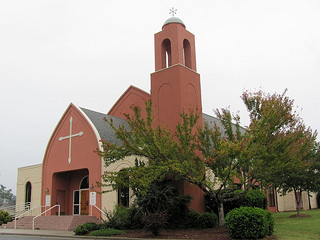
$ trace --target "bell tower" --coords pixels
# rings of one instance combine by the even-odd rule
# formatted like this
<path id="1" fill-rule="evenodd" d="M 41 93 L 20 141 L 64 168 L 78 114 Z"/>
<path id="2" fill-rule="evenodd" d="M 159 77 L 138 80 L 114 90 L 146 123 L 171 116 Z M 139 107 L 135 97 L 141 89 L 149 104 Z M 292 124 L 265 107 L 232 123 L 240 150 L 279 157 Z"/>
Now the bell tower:
<path id="1" fill-rule="evenodd" d="M 193 112 L 199 114 L 198 126 L 203 128 L 200 80 L 200 76 L 196 71 L 195 38 L 193 34 L 186 30 L 185 24 L 178 17 L 170 17 L 164 24 L 161 31 L 155 34 L 155 72 L 151 74 L 151 96 L 155 113 L 154 120 L 154 124 L 163 126 L 174 132 L 176 124 L 181 123 L 181 118 L 180 113 L 184 112 L 187 113 Z M 190 208 L 200 213 L 205 212 L 204 196 L 203 192 L 196 186 L 182 181 L 179 185 L 179 191 L 183 194 L 191 196 L 193 200 L 191 201 Z"/>
<path id="2" fill-rule="evenodd" d="M 192 111 L 197 112 L 200 116 L 198 124 L 202 127 L 202 108 L 201 99 L 200 76 L 196 71 L 195 38 L 193 34 L 187 31 L 182 20 L 176 17 L 171 17 L 163 24 L 162 31 L 155 34 L 155 72 L 151 74 L 151 93 L 153 104 L 155 108 L 155 124 L 165 126 L 169 129 L 174 130 L 175 126 L 181 121 L 180 113 L 184 111 L 188 113 Z"/>

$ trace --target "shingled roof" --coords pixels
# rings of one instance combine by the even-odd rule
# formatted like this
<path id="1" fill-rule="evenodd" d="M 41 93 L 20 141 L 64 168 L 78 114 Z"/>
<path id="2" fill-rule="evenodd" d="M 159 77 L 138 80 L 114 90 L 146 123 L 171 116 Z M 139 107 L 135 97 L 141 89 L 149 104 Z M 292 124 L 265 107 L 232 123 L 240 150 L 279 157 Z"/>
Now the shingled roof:
<path id="1" fill-rule="evenodd" d="M 123 125 L 127 128 L 129 129 L 129 127 L 126 121 L 126 120 L 98 112 L 83 108 L 80 108 L 86 115 L 90 120 L 97 130 L 102 140 L 103 139 L 104 139 L 109 142 L 119 145 L 121 145 L 121 141 L 120 140 L 116 138 L 114 130 L 112 129 L 108 123 L 103 119 L 107 118 L 106 119 L 110 120 L 112 117 L 114 125 L 117 126 Z M 215 123 L 218 127 L 219 127 L 223 135 L 224 129 L 220 120 L 217 118 L 204 113 L 203 114 L 203 122 L 205 123 L 207 122 L 211 128 L 213 128 Z M 246 130 L 243 128 L 241 128 L 242 132 Z M 235 131 L 235 125 L 233 125 L 234 129 Z"/>
<path id="2" fill-rule="evenodd" d="M 98 112 L 83 108 L 79 108 L 83 111 L 93 124 L 97 130 L 101 138 L 111 143 L 118 144 L 116 145 L 121 145 L 121 141 L 120 140 L 116 138 L 114 130 L 111 127 L 104 119 L 108 119 L 109 121 L 112 117 L 114 125 L 117 126 L 123 125 L 128 128 L 128 124 L 127 124 L 126 120 Z"/>

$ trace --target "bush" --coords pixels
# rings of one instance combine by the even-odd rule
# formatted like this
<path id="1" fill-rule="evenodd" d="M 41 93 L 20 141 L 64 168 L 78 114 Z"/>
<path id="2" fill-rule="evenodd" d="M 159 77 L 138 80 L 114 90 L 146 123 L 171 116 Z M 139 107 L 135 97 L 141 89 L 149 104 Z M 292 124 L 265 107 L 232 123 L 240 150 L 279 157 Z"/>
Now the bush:
<path id="1" fill-rule="evenodd" d="M 205 212 L 207 213 L 200 214 L 198 220 L 200 229 L 201 228 L 212 228 L 217 226 L 219 221 L 218 218 L 218 217 L 215 213 L 211 212 Z"/>
<path id="2" fill-rule="evenodd" d="M 190 211 L 186 216 L 184 223 L 184 228 L 212 228 L 217 226 L 218 224 L 218 217 L 215 213 L 211 212 L 207 212 L 202 214 L 200 214 L 194 211 Z"/>
<path id="3" fill-rule="evenodd" d="M 200 214 L 194 211 L 191 211 L 187 213 L 185 218 L 184 225 L 185 228 L 197 228 L 199 225 L 199 218 Z"/>
<path id="4" fill-rule="evenodd" d="M 153 212 L 151 213 L 147 212 L 147 214 L 143 217 L 143 221 L 145 224 L 146 229 L 152 232 L 155 236 L 159 236 L 160 234 L 160 230 L 167 225 L 167 222 L 168 216 L 166 211 L 156 211 L 158 212 Z"/>
<path id="5" fill-rule="evenodd" d="M 7 224 L 5 223 L 10 222 L 12 221 L 12 217 L 10 216 L 8 212 L 1 210 L 0 211 L 0 226 L 3 224 Z"/>
<path id="6" fill-rule="evenodd" d="M 257 207 L 265 209 L 267 208 L 267 198 L 264 192 L 263 192 L 258 189 L 253 189 L 255 190 L 249 190 L 246 195 L 244 195 L 239 198 L 224 203 L 224 213 L 225 215 L 233 209 L 238 208 L 242 206 L 255 207 Z M 205 198 L 208 212 L 213 212 L 217 214 L 218 214 L 218 208 L 217 201 L 214 199 L 210 199 L 210 197 L 206 195 Z M 244 192 L 241 190 L 235 190 L 234 193 L 231 193 L 230 198 L 234 198 L 238 194 Z"/>
<path id="7" fill-rule="evenodd" d="M 169 181 L 158 182 L 156 181 L 152 183 L 147 193 L 143 194 L 137 193 L 135 203 L 144 214 L 149 213 L 162 212 L 166 211 L 168 217 L 167 221 L 169 226 L 172 228 L 179 227 L 185 218 L 188 211 L 188 207 L 192 197 L 179 194 L 177 188 L 169 184 L 173 183 Z"/>
<path id="8" fill-rule="evenodd" d="M 130 214 L 129 209 L 122 206 L 116 206 L 112 213 L 107 213 L 108 222 L 104 225 L 106 225 L 104 228 L 126 229 L 130 226 Z"/>
<path id="9" fill-rule="evenodd" d="M 273 233 L 274 221 L 271 213 L 266 210 L 259 208 L 253 207 L 255 208 L 249 207 L 241 207 L 237 209 L 234 209 L 228 213 L 225 219 L 225 223 L 229 234 L 232 238 L 241 239 L 252 239 L 263 238 Z"/>
<path id="10" fill-rule="evenodd" d="M 100 229 L 100 225 L 97 224 L 93 222 L 88 222 L 82 225 L 79 225 L 74 231 L 76 236 L 77 235 L 85 235 L 91 232 L 92 231 Z"/>
<path id="11" fill-rule="evenodd" d="M 91 236 L 105 236 L 120 235 L 125 233 L 121 230 L 110 228 L 105 228 L 107 229 L 102 229 L 93 231 L 88 235 Z"/>
<path id="12" fill-rule="evenodd" d="M 142 217 L 143 216 L 142 211 L 135 207 L 126 208 L 122 206 L 117 206 L 112 213 L 108 213 L 106 214 L 108 219 L 108 221 L 103 224 L 102 228 L 106 228 L 123 229 L 138 229 L 143 228 Z"/>
<path id="13" fill-rule="evenodd" d="M 243 198 L 240 198 L 240 206 L 257 207 L 264 209 L 267 209 L 267 198 L 265 194 L 261 191 L 257 189 L 254 190 L 249 190 L 246 195 L 245 194 Z"/>

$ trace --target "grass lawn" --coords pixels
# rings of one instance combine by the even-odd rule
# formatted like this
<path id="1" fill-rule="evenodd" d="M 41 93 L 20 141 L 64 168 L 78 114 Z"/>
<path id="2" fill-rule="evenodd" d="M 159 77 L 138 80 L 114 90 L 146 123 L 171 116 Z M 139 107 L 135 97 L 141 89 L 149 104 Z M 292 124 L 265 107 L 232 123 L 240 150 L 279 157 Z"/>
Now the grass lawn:
<path id="1" fill-rule="evenodd" d="M 274 213 L 275 224 L 275 228 L 274 235 L 276 235 L 279 240 L 285 239 L 286 240 L 312 240 L 312 239 L 316 240 L 320 240 L 320 209 L 314 209 L 316 210 L 302 211 L 301 210 L 301 214 L 307 214 L 313 216 L 310 218 L 288 218 L 292 215 L 297 212 Z"/>

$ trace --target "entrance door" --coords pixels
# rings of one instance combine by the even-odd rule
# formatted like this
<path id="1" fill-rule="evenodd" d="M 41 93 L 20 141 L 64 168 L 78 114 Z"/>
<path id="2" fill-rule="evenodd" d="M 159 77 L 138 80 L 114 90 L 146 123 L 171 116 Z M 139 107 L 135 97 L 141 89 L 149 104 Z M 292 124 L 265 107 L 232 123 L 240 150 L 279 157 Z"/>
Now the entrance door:
<path id="1" fill-rule="evenodd" d="M 57 190 L 57 199 L 56 201 L 59 206 L 60 204 L 60 213 L 61 215 L 65 215 L 65 207 L 66 195 L 66 191 L 64 190 Z"/>
<path id="2" fill-rule="evenodd" d="M 83 215 L 88 215 L 89 213 L 89 190 L 81 190 L 81 209 L 80 214 Z"/>

